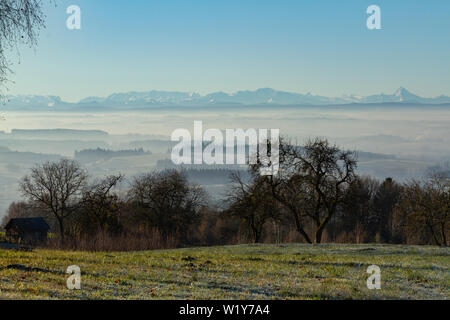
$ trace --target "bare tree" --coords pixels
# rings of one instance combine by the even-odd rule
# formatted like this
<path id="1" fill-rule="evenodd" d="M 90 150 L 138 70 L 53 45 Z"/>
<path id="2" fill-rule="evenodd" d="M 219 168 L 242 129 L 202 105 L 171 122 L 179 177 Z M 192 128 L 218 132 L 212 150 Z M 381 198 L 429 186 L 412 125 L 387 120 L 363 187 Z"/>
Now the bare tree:
<path id="1" fill-rule="evenodd" d="M 393 215 L 394 209 L 400 197 L 402 191 L 402 187 L 391 178 L 386 178 L 382 183 L 378 189 L 375 195 L 374 200 L 374 214 L 373 225 L 382 241 L 388 242 L 392 241 L 393 231 Z"/>
<path id="2" fill-rule="evenodd" d="M 81 203 L 79 212 L 75 218 L 76 222 L 80 227 L 80 231 L 84 233 L 95 232 L 100 231 L 104 234 L 106 231 L 111 232 L 116 232 L 120 230 L 119 213 L 122 203 L 117 193 L 112 191 L 122 181 L 124 176 L 120 174 L 116 175 L 111 175 L 99 180 L 98 180 L 83 189 Z"/>
<path id="3" fill-rule="evenodd" d="M 44 15 L 42 10 L 43 0 L 0 0 L 0 85 L 4 85 L 7 80 L 8 75 L 11 71 L 10 67 L 11 63 L 7 57 L 7 52 L 11 50 L 18 50 L 18 45 L 22 43 L 33 47 L 36 43 L 39 30 L 44 26 Z"/>
<path id="4" fill-rule="evenodd" d="M 308 192 L 308 198 L 307 215 L 312 218 L 316 226 L 315 233 L 315 242 L 320 243 L 324 229 L 331 218 L 336 212 L 339 206 L 344 202 L 346 189 L 355 178 L 356 156 L 354 152 L 340 150 L 337 146 L 329 144 L 329 141 L 316 138 L 307 142 L 298 155 L 299 162 L 296 166 L 302 179 L 298 179 L 305 185 L 304 187 Z"/>
<path id="5" fill-rule="evenodd" d="M 280 138 L 279 145 L 279 169 L 277 175 L 261 177 L 261 178 L 266 180 L 270 186 L 272 192 L 272 196 L 282 205 L 283 205 L 293 218 L 297 232 L 304 238 L 306 242 L 311 243 L 312 242 L 305 228 L 307 217 L 303 208 L 307 205 L 305 196 L 306 192 L 302 183 L 300 183 L 300 175 L 297 174 L 298 154 L 300 152 L 300 148 L 284 138 Z M 259 177 L 259 168 L 261 164 L 258 164 L 250 166 L 250 172 L 252 176 Z"/>
<path id="6" fill-rule="evenodd" d="M 232 173 L 231 178 L 232 186 L 229 191 L 226 201 L 228 208 L 224 212 L 225 215 L 239 218 L 246 226 L 249 230 L 255 243 L 260 242 L 264 225 L 269 221 L 279 221 L 280 213 L 279 203 L 272 197 L 270 185 L 264 178 L 258 177 L 246 184 L 238 173 Z"/>
<path id="7" fill-rule="evenodd" d="M 189 184 L 185 174 L 175 170 L 167 170 L 169 171 L 149 173 L 139 176 L 133 180 L 129 194 L 129 196 L 132 202 L 136 204 L 141 210 L 149 226 L 156 227 L 165 234 L 172 234 L 176 232 L 183 234 L 187 232 L 189 226 L 196 222 L 200 216 L 200 210 L 206 203 L 206 194 L 202 188 L 196 185 Z"/>
<path id="8" fill-rule="evenodd" d="M 402 211 L 406 218 L 410 228 L 417 230 L 419 226 L 424 226 L 431 236 L 435 244 L 443 246 L 448 246 L 448 235 L 450 231 L 450 179 L 447 173 L 440 173 L 434 172 L 423 182 L 413 180 L 405 186 L 397 208 Z"/>
<path id="9" fill-rule="evenodd" d="M 31 174 L 24 177 L 20 184 L 20 190 L 24 196 L 30 200 L 38 203 L 47 208 L 54 216 L 58 223 L 60 234 L 61 243 L 64 243 L 65 229 L 64 220 L 71 215 L 79 204 L 82 189 L 85 185 L 87 178 L 87 174 L 76 161 L 66 159 L 62 159 L 57 162 L 48 162 L 38 165 L 31 169 Z"/>
<path id="10" fill-rule="evenodd" d="M 365 177 L 358 177 L 352 182 L 347 190 L 342 210 L 342 213 L 338 220 L 341 228 L 341 230 L 349 231 L 354 233 L 354 239 L 356 243 L 361 243 L 365 235 L 370 232 L 370 228 L 376 221 L 376 217 L 373 208 L 373 201 L 376 193 L 379 187 L 379 181 L 365 175 Z"/>
<path id="11" fill-rule="evenodd" d="M 290 211 L 294 219 L 297 230 L 309 244 L 313 242 L 305 229 L 305 222 L 311 218 L 315 226 L 313 238 L 316 243 L 320 243 L 324 229 L 345 200 L 345 191 L 355 178 L 356 160 L 356 153 L 349 151 L 341 150 L 336 146 L 330 144 L 327 140 L 318 138 L 307 141 L 305 145 L 301 147 L 293 145 L 281 138 L 279 146 L 279 173 L 269 178 L 272 188 L 273 196 Z M 252 171 L 257 172 L 258 166 L 254 166 Z"/>
<path id="12" fill-rule="evenodd" d="M 12 202 L 9 206 L 7 213 L 3 218 L 1 223 L 0 228 L 3 228 L 9 221 L 10 220 L 14 218 L 23 218 L 34 217 L 33 212 L 34 212 L 29 204 L 25 202 Z"/>

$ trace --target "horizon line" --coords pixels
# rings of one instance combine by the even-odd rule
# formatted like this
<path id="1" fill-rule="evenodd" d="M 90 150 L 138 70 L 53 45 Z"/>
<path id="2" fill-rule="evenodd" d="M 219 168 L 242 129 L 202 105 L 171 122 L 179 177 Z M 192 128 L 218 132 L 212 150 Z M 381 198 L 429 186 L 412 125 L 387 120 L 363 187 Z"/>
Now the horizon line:
<path id="1" fill-rule="evenodd" d="M 156 89 L 138 90 L 134 90 L 117 92 L 113 92 L 102 96 L 90 95 L 74 101 L 66 100 L 60 95 L 54 94 L 32 93 L 22 93 L 10 94 L 4 93 L 3 98 L 12 97 L 31 96 L 52 97 L 56 97 L 60 99 L 64 102 L 74 103 L 78 103 L 83 100 L 89 98 L 107 98 L 112 95 L 119 94 L 142 93 L 153 92 L 178 93 L 197 95 L 201 97 L 205 97 L 212 94 L 223 93 L 232 96 L 242 92 L 256 92 L 262 90 L 271 90 L 278 92 L 308 96 L 319 97 L 334 98 L 357 97 L 369 97 L 375 95 L 392 95 L 401 90 L 405 90 L 407 92 L 422 98 L 426 98 L 430 99 L 442 97 L 450 97 L 445 94 L 442 94 L 434 96 L 420 96 L 402 86 L 400 86 L 391 93 L 379 92 L 381 93 L 374 93 L 366 95 L 344 93 L 339 96 L 332 96 L 316 94 L 311 93 L 310 91 L 305 93 L 280 89 L 275 89 L 272 87 L 262 87 L 255 89 L 241 89 L 230 92 L 222 91 L 212 91 L 208 93 L 201 94 L 199 91 L 179 90 Z"/>

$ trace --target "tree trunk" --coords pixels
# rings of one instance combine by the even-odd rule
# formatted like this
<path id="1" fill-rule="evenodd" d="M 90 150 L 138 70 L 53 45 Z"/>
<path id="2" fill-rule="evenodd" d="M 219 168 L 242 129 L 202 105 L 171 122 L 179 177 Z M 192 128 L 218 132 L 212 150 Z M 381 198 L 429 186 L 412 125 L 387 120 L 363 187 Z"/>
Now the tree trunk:
<path id="1" fill-rule="evenodd" d="M 253 224 L 250 225 L 253 236 L 253 239 L 254 243 L 259 243 L 261 234 L 262 232 L 258 227 Z"/>
<path id="2" fill-rule="evenodd" d="M 330 212 L 327 216 L 318 227 L 316 230 L 315 237 L 315 243 L 321 243 L 321 240 L 323 232 L 330 219 L 333 214 L 330 214 Z"/>
<path id="3" fill-rule="evenodd" d="M 272 186 L 272 194 L 276 200 L 287 208 L 292 214 L 294 218 L 296 225 L 296 229 L 303 237 L 307 243 L 312 244 L 312 241 L 304 230 L 302 225 L 300 222 L 297 212 L 296 208 L 278 196 L 275 190 L 273 184 Z"/>
<path id="4" fill-rule="evenodd" d="M 321 242 L 322 235 L 323 231 L 323 228 L 319 227 L 316 231 L 315 236 L 315 242 L 316 244 L 320 244 Z"/>
<path id="5" fill-rule="evenodd" d="M 441 225 L 442 241 L 442 245 L 446 247 L 447 245 L 446 232 L 445 227 L 445 223 L 442 223 Z"/>
<path id="6" fill-rule="evenodd" d="M 437 246 L 441 246 L 441 244 L 437 237 L 432 225 L 428 225 L 431 233 L 435 242 Z"/>
<path id="7" fill-rule="evenodd" d="M 312 244 L 312 241 L 311 240 L 307 234 L 303 229 L 301 226 L 297 226 L 297 230 L 304 238 L 307 243 Z"/>
<path id="8" fill-rule="evenodd" d="M 318 223 L 318 227 L 316 230 L 315 239 L 315 243 L 321 243 L 321 240 L 323 232 L 325 228 L 333 216 L 336 211 L 337 203 L 335 203 L 330 206 L 332 207 L 327 207 L 326 210 L 327 213 L 323 221 L 319 223 L 319 221 L 317 221 Z"/>
<path id="9" fill-rule="evenodd" d="M 356 222 L 355 231 L 355 241 L 358 245 L 360 242 L 360 225 L 359 221 Z"/>
<path id="10" fill-rule="evenodd" d="M 63 219 L 61 218 L 56 219 L 58 220 L 60 235 L 60 241 L 61 245 L 64 245 L 65 242 L 64 233 Z"/>
<path id="11" fill-rule="evenodd" d="M 304 230 L 302 224 L 301 224 L 297 214 L 297 212 L 293 212 L 296 224 L 296 228 L 297 230 L 303 237 L 307 243 L 312 244 L 312 242 L 308 235 L 307 234 Z"/>
<path id="12" fill-rule="evenodd" d="M 254 235 L 254 243 L 259 243 L 260 241 L 260 234 L 259 232 L 255 232 Z"/>
<path id="13" fill-rule="evenodd" d="M 303 237 L 307 243 L 312 244 L 312 242 L 308 235 L 303 228 L 303 227 L 298 216 L 297 211 L 291 208 L 290 209 L 294 217 L 296 225 L 297 232 L 299 232 Z"/>

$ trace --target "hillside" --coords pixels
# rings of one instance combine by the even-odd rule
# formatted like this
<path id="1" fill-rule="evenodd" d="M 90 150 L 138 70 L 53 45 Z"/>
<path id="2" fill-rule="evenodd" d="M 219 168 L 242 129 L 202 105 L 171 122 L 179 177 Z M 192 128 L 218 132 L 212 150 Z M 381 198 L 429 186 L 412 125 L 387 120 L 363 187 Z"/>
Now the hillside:
<path id="1" fill-rule="evenodd" d="M 450 299 L 450 249 L 424 246 L 358 245 L 324 245 L 314 246 L 294 244 L 284 245 L 268 245 L 248 245 L 139 252 L 105 253 L 90 253 L 37 250 L 30 252 L 6 250 L 0 250 L 0 298 L 37 299 L 211 299 Z M 65 273 L 67 266 L 77 264 L 81 269 L 81 290 L 66 290 L 66 281 L 69 275 Z M 366 285 L 367 277 L 367 266 L 377 264 L 381 269 L 381 290 L 369 290 Z"/>

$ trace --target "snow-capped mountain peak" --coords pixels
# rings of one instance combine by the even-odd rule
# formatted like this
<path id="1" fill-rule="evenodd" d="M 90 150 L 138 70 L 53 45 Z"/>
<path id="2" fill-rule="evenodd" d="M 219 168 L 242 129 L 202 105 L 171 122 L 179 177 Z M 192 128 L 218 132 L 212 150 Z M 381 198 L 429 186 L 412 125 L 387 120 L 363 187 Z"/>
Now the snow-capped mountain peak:
<path id="1" fill-rule="evenodd" d="M 6 97 L 6 103 L 4 107 L 12 109 L 16 108 L 37 109 L 82 107 L 123 108 L 155 106 L 192 106 L 225 105 L 257 105 L 261 104 L 282 105 L 330 105 L 356 103 L 364 104 L 379 103 L 404 103 L 427 104 L 437 104 L 450 103 L 450 97 L 444 95 L 434 98 L 424 98 L 414 94 L 403 87 L 399 87 L 393 94 L 379 94 L 364 96 L 353 94 L 340 97 L 330 97 L 315 95 L 309 93 L 305 94 L 274 90 L 270 88 L 263 88 L 251 91 L 251 90 L 238 91 L 233 93 L 217 92 L 203 95 L 193 92 L 181 92 L 159 91 L 155 90 L 142 92 L 136 92 L 114 93 L 106 97 L 97 97 L 93 96 L 85 98 L 76 103 L 63 102 L 58 96 L 19 95 Z"/>

